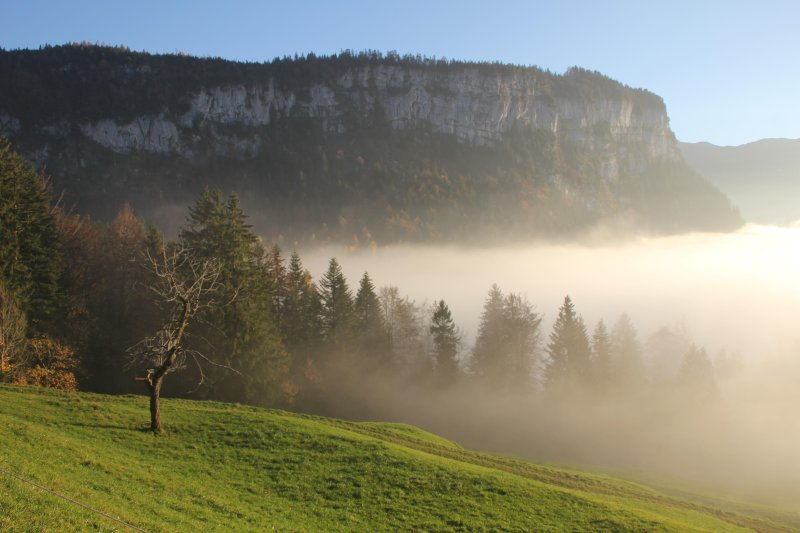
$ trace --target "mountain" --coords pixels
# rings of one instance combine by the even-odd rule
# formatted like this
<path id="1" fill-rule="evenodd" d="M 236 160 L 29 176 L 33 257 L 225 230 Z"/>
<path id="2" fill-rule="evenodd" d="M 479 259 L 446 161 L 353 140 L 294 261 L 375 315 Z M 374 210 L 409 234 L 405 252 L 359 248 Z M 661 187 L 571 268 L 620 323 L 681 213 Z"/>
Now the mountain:
<path id="1" fill-rule="evenodd" d="M 118 531 L 121 525 L 75 504 L 83 504 L 147 531 L 628 531 L 720 532 L 725 531 L 796 531 L 800 518 L 795 514 L 683 495 L 675 497 L 661 490 L 599 474 L 545 466 L 513 458 L 469 451 L 450 441 L 407 425 L 390 423 L 359 423 L 238 405 L 166 399 L 162 410 L 169 434 L 158 438 L 146 431 L 147 398 L 73 393 L 0 384 L 0 441 L 4 459 L 0 473 L 0 528 L 4 531 Z M 74 500 L 66 501 L 22 481 L 29 480 Z"/>
<path id="2" fill-rule="evenodd" d="M 686 161 L 695 169 L 728 195 L 740 208 L 743 215 L 748 221 L 769 224 L 786 224 L 800 220 L 800 139 L 765 139 L 740 146 L 718 146 L 708 143 L 680 143 L 679 148 Z"/>
<path id="3" fill-rule="evenodd" d="M 742 223 L 725 196 L 684 164 L 661 98 L 647 91 L 629 88 L 600 74 L 573 67 L 561 76 L 536 68 L 487 63 L 452 62 L 369 52 L 321 58 L 311 55 L 259 64 L 132 52 L 124 48 L 70 45 L 35 50 L 0 51 L 0 134 L 10 137 L 15 149 L 46 170 L 71 206 L 102 218 L 109 218 L 122 202 L 130 201 L 138 212 L 174 228 L 181 220 L 169 220 L 206 185 L 239 193 L 265 237 L 294 240 L 343 241 L 359 244 L 405 241 L 465 241 L 570 235 L 600 224 L 664 233 L 693 229 L 728 230 Z"/>

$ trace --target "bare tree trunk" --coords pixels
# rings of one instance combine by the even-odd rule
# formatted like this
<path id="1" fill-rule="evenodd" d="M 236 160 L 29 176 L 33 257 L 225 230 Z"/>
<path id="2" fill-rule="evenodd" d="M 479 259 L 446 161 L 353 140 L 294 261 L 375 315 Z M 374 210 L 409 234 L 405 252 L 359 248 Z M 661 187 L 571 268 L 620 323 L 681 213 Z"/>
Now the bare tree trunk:
<path id="1" fill-rule="evenodd" d="M 170 315 L 162 328 L 154 336 L 144 339 L 134 351 L 134 359 L 143 359 L 156 366 L 147 370 L 147 375 L 136 380 L 146 382 L 150 397 L 150 428 L 156 435 L 163 432 L 160 416 L 160 391 L 165 375 L 181 367 L 182 358 L 186 356 L 182 351 L 182 342 L 188 323 L 198 310 L 211 304 L 206 295 L 214 292 L 218 285 L 217 280 L 221 272 L 218 261 L 197 262 L 192 259 L 183 248 L 167 257 L 166 249 L 162 249 L 161 261 L 147 254 L 148 268 L 157 279 L 148 287 L 172 308 Z"/>
<path id="2" fill-rule="evenodd" d="M 151 425 L 150 429 L 155 433 L 159 434 L 163 433 L 160 416 L 160 390 L 162 382 L 160 378 L 149 384 L 150 394 L 150 405 Z"/>

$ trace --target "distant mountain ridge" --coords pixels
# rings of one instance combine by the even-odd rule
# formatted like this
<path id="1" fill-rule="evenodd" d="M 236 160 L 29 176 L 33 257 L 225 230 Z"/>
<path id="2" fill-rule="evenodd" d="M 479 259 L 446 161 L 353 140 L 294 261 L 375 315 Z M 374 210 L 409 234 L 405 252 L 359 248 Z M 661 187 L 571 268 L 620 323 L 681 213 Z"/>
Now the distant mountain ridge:
<path id="1" fill-rule="evenodd" d="M 772 224 L 785 224 L 800 221 L 800 139 L 786 139 L 777 138 L 761 140 L 738 146 L 719 146 L 708 143 L 679 143 L 682 155 L 689 164 L 723 191 L 740 207 L 743 215 L 748 221 Z"/>
<path id="2" fill-rule="evenodd" d="M 601 223 L 664 232 L 698 229 L 732 229 L 742 222 L 723 195 L 685 165 L 671 130 L 663 101 L 651 92 L 630 88 L 597 73 L 575 68 L 560 76 L 536 68 L 484 63 L 450 62 L 367 53 L 320 58 L 313 55 L 258 64 L 132 52 L 122 48 L 70 45 L 31 51 L 0 51 L 0 135 L 9 136 L 17 149 L 52 174 L 54 182 L 80 210 L 106 218 L 122 201 L 130 201 L 140 213 L 158 220 L 175 204 L 186 204 L 206 185 L 238 192 L 268 232 L 294 240 L 332 240 L 361 243 L 433 240 L 458 241 L 480 238 L 522 238 L 567 235 Z"/>

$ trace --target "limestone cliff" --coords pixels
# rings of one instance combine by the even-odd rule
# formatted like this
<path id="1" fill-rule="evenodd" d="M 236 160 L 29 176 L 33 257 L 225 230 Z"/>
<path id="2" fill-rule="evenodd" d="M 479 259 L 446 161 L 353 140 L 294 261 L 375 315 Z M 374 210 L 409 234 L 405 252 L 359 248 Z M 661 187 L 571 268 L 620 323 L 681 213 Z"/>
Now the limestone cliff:
<path id="1" fill-rule="evenodd" d="M 282 194 L 294 195 L 287 172 L 325 183 L 329 165 L 289 164 L 279 149 L 320 157 L 361 157 L 360 152 L 371 152 L 371 162 L 386 160 L 372 169 L 376 181 L 389 163 L 401 155 L 389 153 L 393 142 L 415 143 L 428 138 L 459 144 L 455 151 L 480 152 L 487 159 L 498 158 L 500 146 L 515 160 L 497 174 L 513 173 L 530 185 L 531 198 L 545 212 L 547 199 L 581 204 L 585 224 L 630 208 L 642 200 L 629 196 L 630 183 L 659 181 L 658 172 L 683 165 L 662 99 L 646 91 L 628 88 L 601 75 L 577 69 L 558 76 L 538 69 L 489 64 L 451 63 L 369 54 L 322 59 L 313 57 L 256 65 L 170 56 L 152 56 L 105 48 L 60 47 L 38 52 L 0 52 L 0 72 L 7 80 L 0 84 L 0 134 L 10 136 L 30 158 L 75 179 L 82 173 L 111 179 L 106 165 L 112 160 L 128 183 L 143 172 L 143 165 L 163 161 L 159 178 L 166 189 L 176 188 L 195 167 L 228 161 L 216 176 L 206 176 L 209 183 L 237 190 L 258 189 L 271 194 L 280 180 Z M 400 205 L 381 188 L 381 200 L 407 214 L 417 211 L 416 205 Z M 368 179 L 369 166 L 336 177 L 345 181 Z M 436 162 L 437 171 L 448 173 L 458 165 L 444 158 Z M 377 154 L 370 146 L 376 137 L 386 138 L 388 148 Z M 736 216 L 721 216 L 720 225 L 735 224 Z M 346 210 L 354 197 L 346 195 L 340 208 Z M 358 153 L 345 154 L 341 144 Z"/>

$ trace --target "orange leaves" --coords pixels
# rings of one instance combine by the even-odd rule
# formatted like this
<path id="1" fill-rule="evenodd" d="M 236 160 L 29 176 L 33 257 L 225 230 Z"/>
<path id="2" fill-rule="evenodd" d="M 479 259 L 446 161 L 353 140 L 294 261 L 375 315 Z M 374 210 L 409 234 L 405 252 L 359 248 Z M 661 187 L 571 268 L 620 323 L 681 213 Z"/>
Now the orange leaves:
<path id="1" fill-rule="evenodd" d="M 15 383 L 55 388 L 66 390 L 77 390 L 77 382 L 75 373 L 79 365 L 78 358 L 70 347 L 47 337 L 31 339 L 28 343 L 28 356 L 30 366 L 19 374 L 16 379 Z"/>

